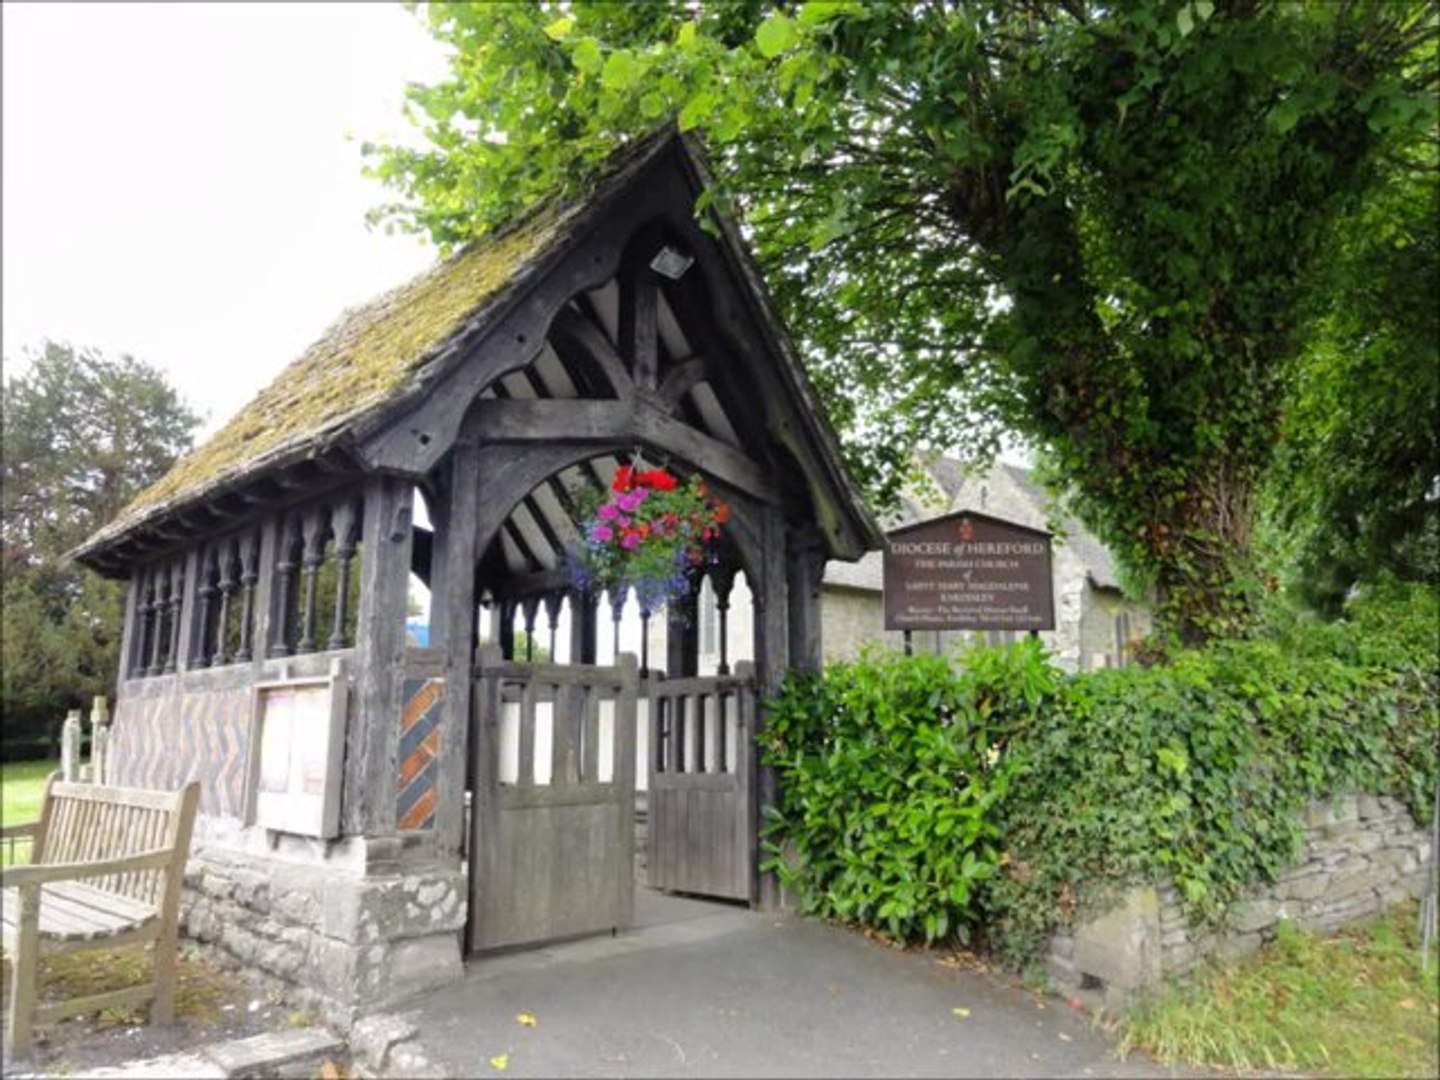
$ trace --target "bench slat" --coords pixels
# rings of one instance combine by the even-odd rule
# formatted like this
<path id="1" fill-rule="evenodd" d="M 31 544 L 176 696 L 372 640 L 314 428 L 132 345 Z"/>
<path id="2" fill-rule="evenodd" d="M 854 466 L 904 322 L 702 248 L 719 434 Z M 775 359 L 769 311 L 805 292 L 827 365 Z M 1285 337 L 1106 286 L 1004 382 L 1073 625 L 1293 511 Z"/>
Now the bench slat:
<path id="1" fill-rule="evenodd" d="M 87 891 L 117 902 L 107 909 L 96 905 L 93 899 L 78 900 L 62 891 L 79 883 L 42 886 L 40 909 L 39 933 L 42 938 L 72 940 L 109 937 L 126 930 L 134 929 L 156 920 L 159 916 L 155 911 L 121 897 L 111 896 L 93 888 Z M 7 941 L 15 935 L 19 909 L 18 890 L 6 889 L 3 893 L 4 913 L 0 914 Z"/>
<path id="2" fill-rule="evenodd" d="M 102 933 L 115 928 L 117 922 L 122 922 L 117 915 L 107 915 L 81 905 L 74 904 L 62 896 L 55 895 L 51 889 L 42 888 L 41 901 L 40 933 L 58 936 L 87 935 L 92 932 Z"/>
<path id="3" fill-rule="evenodd" d="M 83 881 L 66 881 L 54 883 L 44 888 L 42 896 L 42 911 L 45 897 L 63 898 L 68 904 L 89 909 L 108 916 L 112 914 L 130 923 L 141 923 L 155 917 L 157 911 L 154 906 L 98 888 Z"/>

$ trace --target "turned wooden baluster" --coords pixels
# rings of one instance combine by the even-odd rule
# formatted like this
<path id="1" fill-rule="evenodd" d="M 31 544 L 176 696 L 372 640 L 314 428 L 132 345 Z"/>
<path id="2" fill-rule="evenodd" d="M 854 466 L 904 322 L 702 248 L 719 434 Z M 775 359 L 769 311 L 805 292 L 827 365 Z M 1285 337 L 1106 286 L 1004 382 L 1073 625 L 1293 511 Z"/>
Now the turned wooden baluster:
<path id="1" fill-rule="evenodd" d="M 131 676 L 142 677 L 146 674 L 147 660 L 154 634 L 154 577 L 148 573 L 144 575 L 143 597 L 137 611 L 138 623 L 138 642 L 132 657 Z"/>
<path id="2" fill-rule="evenodd" d="M 219 611 L 216 623 L 215 648 L 210 660 L 211 666 L 222 666 L 231 658 L 228 654 L 231 607 L 232 598 L 239 585 L 236 574 L 236 563 L 237 555 L 233 542 L 222 544 L 218 558 L 218 571 L 217 588 L 219 596 Z"/>
<path id="3" fill-rule="evenodd" d="M 258 551 L 256 534 L 252 534 L 240 540 L 239 549 L 241 596 L 242 600 L 237 648 L 234 658 L 235 662 L 247 662 L 252 659 L 253 621 L 253 608 L 255 588 L 258 582 Z"/>
<path id="4" fill-rule="evenodd" d="M 548 627 L 548 642 L 550 662 L 554 663 L 558 662 L 557 639 L 559 616 L 564 597 L 563 593 L 555 592 L 546 594 L 544 598 L 544 607 L 546 612 Z"/>
<path id="5" fill-rule="evenodd" d="M 621 587 L 617 595 L 612 590 L 611 599 L 613 634 L 613 640 L 612 663 L 618 663 L 621 650 L 621 623 L 623 616 L 623 612 L 629 597 L 629 587 Z"/>
<path id="6" fill-rule="evenodd" d="M 200 561 L 197 593 L 199 638 L 195 661 L 197 667 L 208 666 L 213 630 L 213 617 L 218 589 L 216 585 L 217 571 L 217 552 L 212 548 L 205 552 Z"/>
<path id="7" fill-rule="evenodd" d="M 181 627 L 181 614 L 184 586 L 184 559 L 177 559 L 172 566 L 170 573 L 170 588 L 169 611 L 170 631 L 166 658 L 163 670 L 167 673 L 172 673 L 177 669 Z"/>
<path id="8" fill-rule="evenodd" d="M 299 565 L 300 539 L 297 529 L 298 523 L 293 517 L 277 523 L 278 534 L 276 573 L 276 601 L 272 638 L 269 650 L 270 657 L 284 657 L 293 653 L 292 637 L 294 620 L 292 611 L 297 570 Z"/>
<path id="9" fill-rule="evenodd" d="M 641 645 L 639 673 L 642 677 L 649 674 L 649 630 L 652 611 L 648 601 L 637 598 L 640 606 L 641 634 Z"/>
<path id="10" fill-rule="evenodd" d="M 329 524 L 327 512 L 322 506 L 306 514 L 302 525 L 304 545 L 302 561 L 303 585 L 303 601 L 300 639 L 297 646 L 297 653 L 309 653 L 315 651 L 316 645 L 315 627 L 318 574 L 325 561 L 325 551 L 329 536 Z"/>
<path id="11" fill-rule="evenodd" d="M 535 624 L 539 606 L 539 599 L 535 597 L 527 597 L 522 602 L 521 606 L 523 614 L 526 635 L 525 652 L 525 659 L 527 663 L 534 661 L 534 636 Z"/>
<path id="12" fill-rule="evenodd" d="M 151 644 L 151 652 L 146 674 L 151 676 L 160 675 L 164 669 L 165 651 L 168 640 L 169 588 L 169 574 L 163 567 L 157 567 L 153 572 L 155 585 L 154 618 L 155 628 Z"/>
<path id="13" fill-rule="evenodd" d="M 730 599 L 736 576 L 736 569 L 716 567 L 711 573 L 710 578 L 716 606 L 719 654 L 717 674 L 722 676 L 730 674 L 730 666 L 728 662 L 728 615 L 730 607 Z"/>
<path id="14" fill-rule="evenodd" d="M 348 614 L 350 566 L 357 549 L 361 517 L 359 505 L 351 500 L 335 506 L 332 513 L 331 528 L 334 537 L 337 580 L 333 627 L 327 645 L 328 649 L 342 649 L 349 645 L 346 634 Z"/>

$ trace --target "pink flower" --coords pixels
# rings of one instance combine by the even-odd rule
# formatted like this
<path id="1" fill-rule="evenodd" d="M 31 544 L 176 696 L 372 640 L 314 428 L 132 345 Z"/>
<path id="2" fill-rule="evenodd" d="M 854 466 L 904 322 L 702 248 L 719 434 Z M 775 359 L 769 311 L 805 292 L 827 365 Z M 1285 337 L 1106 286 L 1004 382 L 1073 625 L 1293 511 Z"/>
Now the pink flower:
<path id="1" fill-rule="evenodd" d="M 599 524 L 594 527 L 593 532 L 594 539 L 601 541 L 608 541 L 612 539 L 614 534 L 610 526 Z"/>
<path id="2" fill-rule="evenodd" d="M 627 550 L 632 550 L 640 545 L 641 539 L 637 533 L 628 533 L 621 538 L 620 546 Z"/>
<path id="3" fill-rule="evenodd" d="M 615 503 L 622 512 L 631 513 L 637 509 L 645 496 L 645 488 L 620 494 Z"/>
<path id="4" fill-rule="evenodd" d="M 609 520 L 613 520 L 619 515 L 619 509 L 613 504 L 607 503 L 600 506 L 596 512 L 599 517 Z"/>

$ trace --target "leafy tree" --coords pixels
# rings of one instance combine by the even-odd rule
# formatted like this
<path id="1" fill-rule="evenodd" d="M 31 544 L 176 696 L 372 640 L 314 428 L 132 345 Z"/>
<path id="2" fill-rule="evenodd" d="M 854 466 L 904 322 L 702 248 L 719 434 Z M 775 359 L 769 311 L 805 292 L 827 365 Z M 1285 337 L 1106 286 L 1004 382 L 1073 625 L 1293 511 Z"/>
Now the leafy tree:
<path id="1" fill-rule="evenodd" d="M 110 692 L 117 669 L 124 589 L 64 560 L 64 554 L 116 515 L 140 490 L 159 477 L 189 445 L 197 420 L 158 370 L 127 356 L 112 361 L 94 352 L 47 341 L 24 374 L 6 379 L 3 390 L 3 484 L 0 488 L 0 568 L 3 593 L 3 677 L 0 681 L 0 709 L 11 750 L 52 726 L 66 711 L 96 694 Z"/>
<path id="2" fill-rule="evenodd" d="M 1411 581 L 1440 581 L 1440 434 L 1434 421 L 1440 413 L 1440 275 L 1440 164 L 1434 134 L 1397 162 L 1392 182 L 1337 232 L 1316 334 L 1294 374 L 1275 465 L 1263 493 L 1265 536 L 1277 550 L 1272 558 L 1302 601 L 1328 615 L 1337 615 L 1352 586 L 1388 575 Z"/>
<path id="3" fill-rule="evenodd" d="M 618 141 L 674 117 L 682 129 L 700 129 L 720 159 L 724 188 L 709 194 L 742 213 L 770 282 L 862 474 L 883 497 L 898 483 L 916 444 L 990 449 L 1003 425 L 1023 431 L 1044 448 L 1077 493 L 1079 513 L 1129 564 L 1157 583 L 1165 622 L 1190 642 L 1244 628 L 1249 606 L 1239 587 L 1250 547 L 1255 491 L 1276 439 L 1282 378 L 1306 335 L 1302 309 L 1333 222 L 1371 191 L 1387 148 L 1434 120 L 1436 8 L 1420 0 L 1375 0 L 1313 5 L 1253 0 L 1136 0 L 1132 3 L 914 0 L 629 4 L 537 1 L 517 5 L 429 5 L 431 31 L 453 49 L 449 78 L 410 90 L 412 114 L 430 147 L 372 146 L 372 171 L 404 196 L 375 214 L 452 248 L 511 218 L 537 198 L 578 191 Z"/>

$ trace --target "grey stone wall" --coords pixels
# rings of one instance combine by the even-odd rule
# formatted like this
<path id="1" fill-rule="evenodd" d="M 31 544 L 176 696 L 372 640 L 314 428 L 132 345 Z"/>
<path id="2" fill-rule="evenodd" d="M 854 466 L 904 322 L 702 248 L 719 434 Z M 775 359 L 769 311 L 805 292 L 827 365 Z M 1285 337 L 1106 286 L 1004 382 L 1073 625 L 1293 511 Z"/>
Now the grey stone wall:
<path id="1" fill-rule="evenodd" d="M 316 1004 L 327 1022 L 346 1028 L 360 1011 L 382 1007 L 410 993 L 462 978 L 461 935 L 467 912 L 466 879 L 458 870 L 413 867 L 388 875 L 362 874 L 322 863 L 291 863 L 213 845 L 193 851 L 187 865 L 182 911 L 182 933 L 201 942 L 216 945 L 244 965 L 281 980 L 294 989 L 296 999 Z"/>
<path id="2" fill-rule="evenodd" d="M 1387 906 L 1422 895 L 1434 852 L 1432 837 L 1417 825 L 1404 805 L 1392 798 L 1354 795 L 1313 804 L 1304 814 L 1305 836 L 1301 858 L 1271 885 L 1257 888 L 1231 909 L 1225 927 L 1219 932 L 1197 930 L 1188 923 L 1175 888 L 1168 884 L 1131 889 L 1119 906 L 1052 938 L 1046 966 L 1053 989 L 1110 1008 L 1124 1005 L 1137 991 L 1170 976 L 1182 976 L 1207 956 L 1229 959 L 1245 955 L 1274 937 L 1278 923 L 1287 919 L 1303 929 L 1327 930 L 1380 913 Z"/>

